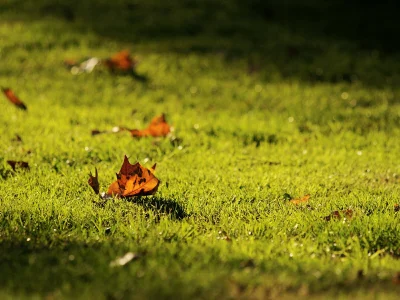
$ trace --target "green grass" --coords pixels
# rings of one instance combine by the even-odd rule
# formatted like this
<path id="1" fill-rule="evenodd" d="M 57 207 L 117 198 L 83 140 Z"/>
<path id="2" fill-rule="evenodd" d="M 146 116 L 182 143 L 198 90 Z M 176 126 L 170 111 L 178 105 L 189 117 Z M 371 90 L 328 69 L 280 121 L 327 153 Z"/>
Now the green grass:
<path id="1" fill-rule="evenodd" d="M 274 16 L 270 21 L 235 2 L 179 2 L 137 1 L 130 5 L 123 0 L 111 5 L 108 1 L 65 2 L 9 0 L 0 4 L 0 85 L 10 87 L 28 106 L 28 112 L 18 110 L 0 96 L 0 298 L 99 299 L 218 298 L 293 299 L 303 296 L 312 299 L 342 298 L 379 299 L 397 299 L 400 287 L 391 281 L 400 269 L 400 212 L 395 212 L 394 205 L 400 202 L 400 83 L 398 54 L 387 52 L 384 44 L 371 45 L 346 37 L 344 28 L 337 37 L 325 36 L 304 20 L 303 27 L 291 27 L 278 3 L 272 5 Z M 156 195 L 132 200 L 116 199 L 100 202 L 87 183 L 88 173 L 98 169 L 101 191 L 106 191 L 121 166 L 124 154 L 148 167 L 155 163 L 161 184 Z M 141 81 L 128 76 L 115 75 L 98 66 L 91 74 L 72 75 L 63 65 L 63 59 L 93 56 L 105 58 L 126 47 L 141 60 L 136 72 L 149 80 Z M 115 126 L 142 128 L 159 113 L 165 113 L 174 130 L 173 137 L 133 139 L 126 133 L 91 136 L 92 129 L 109 130 Z M 24 160 L 30 163 L 30 172 L 12 172 L 6 160 Z M 354 218 L 327 221 L 323 218 L 341 209 L 353 209 Z M 111 267 L 110 263 L 128 252 L 136 253 L 138 257 L 122 267 Z M 288 196 L 300 197 L 311 194 L 308 204 L 296 206 L 288 202 Z M 17 133 L 23 142 L 12 141 Z"/>

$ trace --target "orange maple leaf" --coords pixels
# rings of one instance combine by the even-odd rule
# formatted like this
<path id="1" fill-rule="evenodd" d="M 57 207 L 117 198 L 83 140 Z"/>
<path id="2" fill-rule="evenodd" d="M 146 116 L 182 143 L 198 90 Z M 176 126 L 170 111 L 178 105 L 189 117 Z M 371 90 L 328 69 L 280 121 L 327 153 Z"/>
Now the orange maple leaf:
<path id="1" fill-rule="evenodd" d="M 27 108 L 25 104 L 17 97 L 11 89 L 7 88 L 2 88 L 3 93 L 4 93 L 8 100 L 18 107 L 19 108 L 25 110 L 27 110 Z"/>
<path id="2" fill-rule="evenodd" d="M 291 203 L 292 203 L 296 205 L 303 203 L 309 202 L 308 201 L 310 197 L 310 195 L 308 194 L 300 198 L 291 199 L 290 202 Z"/>
<path id="3" fill-rule="evenodd" d="M 156 167 L 156 163 L 150 170 L 142 166 L 138 162 L 134 165 L 130 164 L 128 159 L 125 155 L 124 161 L 119 173 L 117 175 L 117 181 L 113 182 L 110 186 L 107 193 L 109 195 L 117 195 L 123 197 L 142 196 L 149 195 L 153 195 L 157 190 L 160 182 L 153 174 Z"/>
<path id="4" fill-rule="evenodd" d="M 104 60 L 104 64 L 108 67 L 110 71 L 129 71 L 133 69 L 137 63 L 137 61 L 136 60 L 131 58 L 129 51 L 125 50 L 115 53 L 115 54 L 109 58 Z"/>
<path id="5" fill-rule="evenodd" d="M 132 137 L 143 137 L 150 136 L 157 137 L 166 136 L 170 133 L 170 129 L 171 130 L 169 125 L 166 121 L 165 115 L 163 113 L 162 115 L 155 117 L 151 120 L 150 124 L 146 129 L 140 130 L 136 129 L 130 130 Z"/>

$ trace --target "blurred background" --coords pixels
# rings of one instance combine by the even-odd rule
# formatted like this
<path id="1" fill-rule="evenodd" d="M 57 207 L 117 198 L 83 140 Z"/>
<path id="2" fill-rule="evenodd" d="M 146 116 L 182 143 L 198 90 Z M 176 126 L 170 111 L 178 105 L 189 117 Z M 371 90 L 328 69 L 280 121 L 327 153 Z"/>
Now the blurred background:
<path id="1" fill-rule="evenodd" d="M 361 81 L 371 85 L 392 85 L 397 83 L 399 66 L 399 43 L 398 34 L 400 30 L 395 1 L 380 1 L 308 0 L 301 1 L 281 0 L 250 0 L 246 1 L 232 0 L 175 0 L 165 1 L 117 0 L 113 1 L 99 0 L 60 0 L 56 1 L 48 0 L 31 1 L 19 0 L 1 0 L 0 5 L 0 16 L 9 20 L 29 19 L 35 22 L 45 19 L 54 19 L 65 24 L 64 28 L 81 33 L 90 32 L 109 40 L 127 43 L 131 46 L 144 47 L 153 51 L 172 51 L 182 53 L 194 52 L 199 53 L 218 53 L 228 62 L 240 58 L 246 58 L 248 62 L 248 73 L 258 72 L 267 79 L 278 78 L 294 78 L 306 81 L 350 82 Z M 64 41 L 67 48 L 80 42 L 69 39 Z M 2 53 L 8 52 L 3 46 Z M 58 37 L 63 40 L 62 34 Z"/>

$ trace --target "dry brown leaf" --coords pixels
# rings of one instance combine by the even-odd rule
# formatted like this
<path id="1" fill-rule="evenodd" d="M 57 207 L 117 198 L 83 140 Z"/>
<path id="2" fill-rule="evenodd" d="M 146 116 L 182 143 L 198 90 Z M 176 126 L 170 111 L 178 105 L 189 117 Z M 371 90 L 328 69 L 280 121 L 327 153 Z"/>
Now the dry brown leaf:
<path id="1" fill-rule="evenodd" d="M 347 210 L 336 211 L 338 210 L 332 212 L 331 214 L 325 217 L 324 216 L 324 220 L 329 221 L 332 219 L 340 219 L 345 218 L 349 220 L 352 219 L 353 215 L 353 210 L 349 209 L 345 209 Z"/>
<path id="2" fill-rule="evenodd" d="M 300 198 L 291 199 L 289 202 L 293 204 L 297 205 L 305 203 L 307 203 L 310 197 L 310 195 L 308 194 Z"/>
<path id="3" fill-rule="evenodd" d="M 113 182 L 110 186 L 107 193 L 109 195 L 117 195 L 123 197 L 142 196 L 149 195 L 153 195 L 157 190 L 160 182 L 153 174 L 156 167 L 156 163 L 150 170 L 140 165 L 138 162 L 134 165 L 130 164 L 128 159 L 125 155 L 123 164 L 120 171 L 117 175 L 117 181 Z"/>
<path id="4" fill-rule="evenodd" d="M 170 133 L 171 129 L 169 125 L 166 121 L 165 115 L 163 113 L 162 115 L 155 117 L 151 120 L 150 124 L 146 129 L 140 130 L 136 129 L 130 130 L 132 137 L 144 137 L 148 136 L 159 137 L 166 136 Z"/>
<path id="5" fill-rule="evenodd" d="M 27 108 L 25 104 L 17 97 L 11 89 L 7 88 L 2 88 L 2 90 L 4 94 L 10 102 L 11 102 L 19 108 L 23 110 L 27 110 Z"/>
<path id="6" fill-rule="evenodd" d="M 70 59 L 65 59 L 63 63 L 68 69 L 72 69 L 71 68 L 78 65 L 78 62 L 76 60 Z"/>
<path id="7" fill-rule="evenodd" d="M 136 59 L 131 58 L 129 51 L 125 50 L 116 53 L 111 57 L 105 60 L 104 59 L 104 63 L 108 68 L 111 72 L 117 71 L 121 71 L 125 72 L 133 70 L 133 69 L 137 63 Z"/>

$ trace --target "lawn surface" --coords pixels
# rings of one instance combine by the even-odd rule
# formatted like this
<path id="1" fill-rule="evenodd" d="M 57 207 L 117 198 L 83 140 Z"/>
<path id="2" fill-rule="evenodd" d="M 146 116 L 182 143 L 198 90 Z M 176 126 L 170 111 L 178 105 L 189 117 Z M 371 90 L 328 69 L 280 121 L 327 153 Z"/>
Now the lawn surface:
<path id="1" fill-rule="evenodd" d="M 394 28 L 385 16 L 394 10 L 372 10 L 375 16 L 384 20 L 378 28 L 365 26 L 360 16 L 359 24 L 345 23 L 353 14 L 334 5 L 327 10 L 318 6 L 318 1 L 308 1 L 303 6 L 272 1 L 269 7 L 261 1 L 249 1 L 253 6 L 244 6 L 238 1 L 117 1 L 25 1 L 9 0 L 0 2 L 0 86 L 11 88 L 27 104 L 27 111 L 19 110 L 0 95 L 0 298 L 92 299 L 144 299 L 183 298 L 223 299 L 232 298 L 272 299 L 309 298 L 397 299 L 400 292 L 400 213 L 394 209 L 400 202 L 400 57 L 380 34 Z M 122 165 L 124 154 L 148 167 L 157 162 L 156 176 L 162 181 L 155 196 L 127 200 L 114 198 L 104 202 L 95 195 L 87 183 L 88 173 L 98 169 L 101 190 L 105 192 Z M 74 75 L 62 64 L 65 59 L 81 59 L 91 56 L 105 58 L 123 49 L 129 49 L 139 60 L 136 77 L 113 74 L 100 65 L 91 73 Z M 91 129 L 110 130 L 116 125 L 143 129 L 153 117 L 163 112 L 175 130 L 170 137 L 134 139 L 126 132 L 91 136 Z M 29 163 L 30 171 L 12 171 L 6 160 L 23 160 Z M 135 258 L 123 266 L 115 265 L 116 259 L 132 252 Z M 351 214 L 326 221 L 333 211 L 351 210 Z M 310 200 L 297 206 L 288 201 L 309 194 Z M 331 11 L 340 11 L 343 20 L 328 19 Z M 304 18 L 291 17 L 303 13 Z"/>

